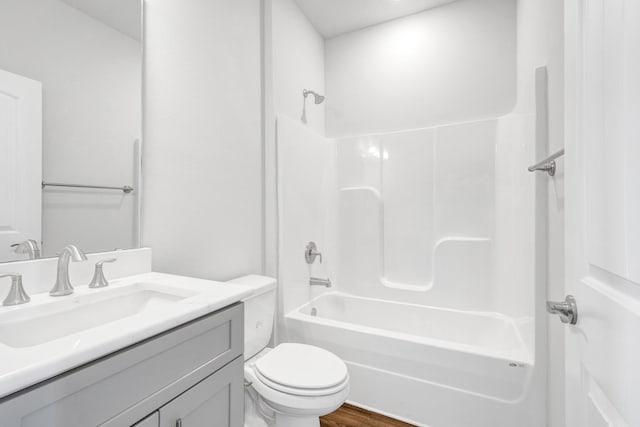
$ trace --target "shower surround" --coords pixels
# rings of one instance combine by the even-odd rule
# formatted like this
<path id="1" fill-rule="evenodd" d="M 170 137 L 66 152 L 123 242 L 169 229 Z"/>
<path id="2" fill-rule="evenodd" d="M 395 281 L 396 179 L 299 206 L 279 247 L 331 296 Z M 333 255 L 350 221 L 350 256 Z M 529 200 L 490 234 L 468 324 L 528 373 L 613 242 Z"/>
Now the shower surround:
<path id="1" fill-rule="evenodd" d="M 279 275 L 281 284 L 281 340 L 308 343 L 329 349 L 348 362 L 353 386 L 349 401 L 420 425 L 451 427 L 466 425 L 511 427 L 515 417 L 523 420 L 521 425 L 539 425 L 533 384 L 538 380 L 535 368 L 535 245 L 534 182 L 523 172 L 532 157 L 535 116 L 509 114 L 499 118 L 415 130 L 333 139 L 323 138 L 296 121 L 282 116 L 278 118 Z M 307 241 L 315 241 L 324 257 L 324 264 L 306 265 L 303 254 Z M 335 286 L 327 290 L 308 286 L 309 277 L 330 277 Z M 470 411 L 455 411 L 456 406 L 474 409 Z"/>
<path id="2" fill-rule="evenodd" d="M 541 66 L 547 63 L 543 18 L 539 0 L 460 0 L 433 9 L 325 39 L 323 44 L 309 35 L 315 31 L 291 1 L 273 3 L 273 111 L 277 117 L 275 142 L 267 147 L 268 170 L 276 171 L 277 182 L 267 186 L 268 204 L 277 201 L 270 230 L 277 231 L 277 258 L 279 293 L 278 340 L 316 344 L 336 353 L 349 364 L 352 403 L 427 427 L 539 427 L 546 424 L 546 290 L 547 270 L 546 179 L 526 172 L 528 166 L 549 153 L 546 72 Z M 308 87 L 318 88 L 326 99 L 306 126 L 300 122 L 299 90 Z M 323 255 L 323 263 L 306 264 L 303 251 L 312 240 Z M 309 277 L 331 278 L 332 289 L 309 285 Z"/>

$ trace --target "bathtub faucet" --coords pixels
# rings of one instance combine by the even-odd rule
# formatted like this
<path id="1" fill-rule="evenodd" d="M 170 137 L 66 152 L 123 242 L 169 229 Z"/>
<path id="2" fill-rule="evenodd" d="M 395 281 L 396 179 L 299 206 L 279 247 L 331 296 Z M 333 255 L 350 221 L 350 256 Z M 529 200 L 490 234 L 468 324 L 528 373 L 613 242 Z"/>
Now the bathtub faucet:
<path id="1" fill-rule="evenodd" d="M 317 249 L 316 243 L 312 241 L 307 244 L 307 245 L 305 249 L 305 257 L 306 263 L 310 265 L 314 263 L 317 256 L 318 258 L 319 256 L 320 263 L 322 263 L 322 255 Z"/>
<path id="2" fill-rule="evenodd" d="M 329 288 L 332 286 L 330 278 L 324 279 L 313 277 L 311 277 L 309 281 L 309 285 L 312 286 L 323 286 Z"/>

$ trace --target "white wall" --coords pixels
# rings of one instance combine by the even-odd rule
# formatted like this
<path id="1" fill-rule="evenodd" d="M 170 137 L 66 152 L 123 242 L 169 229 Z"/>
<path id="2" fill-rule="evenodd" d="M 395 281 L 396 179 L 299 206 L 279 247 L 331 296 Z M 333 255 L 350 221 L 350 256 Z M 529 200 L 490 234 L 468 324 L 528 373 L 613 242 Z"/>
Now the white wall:
<path id="1" fill-rule="evenodd" d="M 516 66 L 516 0 L 462 0 L 444 6 L 326 40 L 327 135 L 331 137 L 402 130 L 495 117 L 511 111 L 515 102 Z"/>
<path id="2" fill-rule="evenodd" d="M 57 0 L 0 0 L 0 68 L 43 82 L 43 178 L 49 181 L 118 186 L 134 184 L 134 141 L 141 136 L 141 47 L 139 42 Z M 43 193 L 43 255 L 52 255 L 71 242 L 88 252 L 133 247 L 137 242 L 135 226 L 136 204 L 135 194 L 125 195 L 121 192 L 88 190 L 59 190 L 47 188 Z"/>
<path id="3" fill-rule="evenodd" d="M 143 243 L 154 250 L 154 270 L 220 280 L 262 271 L 262 163 L 261 130 L 261 4 L 259 0 L 226 1 L 218 0 L 154 0 L 146 2 L 145 33 L 145 141 L 144 154 Z"/>
<path id="4" fill-rule="evenodd" d="M 285 115 L 293 119 L 299 120 L 302 114 L 303 97 L 302 93 L 303 89 L 313 90 L 321 94 L 325 92 L 324 59 L 324 40 L 307 19 L 293 0 L 272 0 L 272 37 L 273 83 L 274 107 L 276 115 Z M 308 126 L 322 136 L 325 132 L 325 111 L 324 104 L 315 105 L 311 96 L 307 100 L 307 112 Z"/>

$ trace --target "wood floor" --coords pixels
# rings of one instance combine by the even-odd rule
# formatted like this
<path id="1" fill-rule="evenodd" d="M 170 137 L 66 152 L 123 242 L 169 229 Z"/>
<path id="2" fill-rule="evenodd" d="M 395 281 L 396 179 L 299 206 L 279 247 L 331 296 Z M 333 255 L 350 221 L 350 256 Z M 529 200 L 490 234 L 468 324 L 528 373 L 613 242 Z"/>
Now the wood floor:
<path id="1" fill-rule="evenodd" d="M 320 418 L 320 423 L 321 427 L 414 427 L 413 425 L 353 406 L 345 403 L 341 408 L 332 413 Z"/>

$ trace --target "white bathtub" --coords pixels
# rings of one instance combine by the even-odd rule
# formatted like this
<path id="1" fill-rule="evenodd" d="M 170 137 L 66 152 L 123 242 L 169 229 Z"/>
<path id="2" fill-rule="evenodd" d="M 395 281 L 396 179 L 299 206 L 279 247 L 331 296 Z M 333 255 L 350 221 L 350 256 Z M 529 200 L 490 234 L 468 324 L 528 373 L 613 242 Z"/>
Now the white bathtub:
<path id="1" fill-rule="evenodd" d="M 513 319 L 494 313 L 467 312 L 358 297 L 332 291 L 323 295 L 286 315 L 288 340 L 317 345 L 334 352 L 347 362 L 352 380 L 352 393 L 349 399 L 354 404 L 375 409 L 420 425 L 435 427 L 523 427 L 529 425 L 527 411 L 528 392 L 533 370 L 533 357 L 528 351 Z"/>

